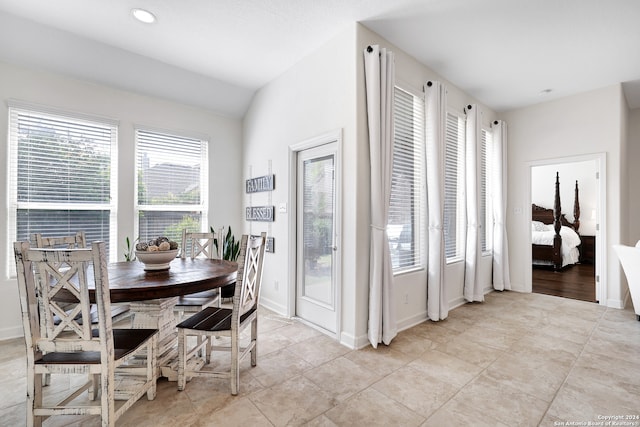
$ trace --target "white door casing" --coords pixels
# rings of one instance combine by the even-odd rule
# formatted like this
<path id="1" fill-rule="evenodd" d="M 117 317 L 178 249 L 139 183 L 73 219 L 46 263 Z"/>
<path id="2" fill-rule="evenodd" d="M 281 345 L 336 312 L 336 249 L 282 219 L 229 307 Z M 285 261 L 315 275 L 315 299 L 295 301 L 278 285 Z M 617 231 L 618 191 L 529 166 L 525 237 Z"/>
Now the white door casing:
<path id="1" fill-rule="evenodd" d="M 341 132 L 336 131 L 290 146 L 290 206 L 295 207 L 290 217 L 290 234 L 289 313 L 294 316 L 332 336 L 339 337 L 340 332 L 341 280 L 340 256 L 341 252 L 340 228 L 341 222 L 341 172 L 340 168 Z"/>

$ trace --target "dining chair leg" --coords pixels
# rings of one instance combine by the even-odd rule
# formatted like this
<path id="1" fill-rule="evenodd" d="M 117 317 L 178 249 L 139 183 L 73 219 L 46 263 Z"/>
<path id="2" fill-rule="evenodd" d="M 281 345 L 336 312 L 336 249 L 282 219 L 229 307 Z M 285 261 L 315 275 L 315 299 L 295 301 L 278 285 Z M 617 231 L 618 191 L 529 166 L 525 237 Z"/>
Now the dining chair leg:
<path id="1" fill-rule="evenodd" d="M 197 339 L 197 345 L 199 349 L 198 352 L 198 356 L 204 358 L 207 363 L 208 363 L 207 357 L 205 353 L 206 353 L 206 348 L 202 345 L 204 342 L 203 340 L 208 338 L 198 334 Z"/>
<path id="2" fill-rule="evenodd" d="M 115 401 L 113 397 L 115 393 L 115 387 L 112 381 L 110 381 L 110 376 L 106 369 L 100 375 L 100 389 L 101 413 L 102 427 L 108 427 L 115 426 Z"/>
<path id="3" fill-rule="evenodd" d="M 184 329 L 179 328 L 178 333 L 178 375 L 177 380 L 178 390 L 181 391 L 185 389 L 186 383 L 186 358 L 187 350 L 186 346 L 187 342 L 187 338 L 185 335 Z"/>
<path id="4" fill-rule="evenodd" d="M 251 366 L 257 366 L 257 344 L 258 322 L 258 318 L 256 314 L 256 318 L 252 321 L 251 330 L 251 341 L 250 345 L 252 345 L 251 354 Z"/>
<path id="5" fill-rule="evenodd" d="M 88 396 L 91 401 L 95 401 L 100 395 L 100 374 L 95 374 L 93 375 L 89 374 L 92 383 L 88 390 Z"/>
<path id="6" fill-rule="evenodd" d="M 234 396 L 238 394 L 239 376 L 239 336 L 238 331 L 234 329 L 231 334 L 231 373 L 230 377 L 231 383 L 231 394 Z"/>
<path id="7" fill-rule="evenodd" d="M 204 360 L 205 358 L 205 364 L 207 364 L 211 363 L 212 357 L 212 349 L 213 345 L 212 344 L 212 340 L 215 338 L 209 335 L 208 335 L 204 337 L 207 341 L 205 349 L 205 355 Z"/>
<path id="8" fill-rule="evenodd" d="M 28 376 L 34 375 L 34 381 L 28 380 L 27 389 L 27 421 L 28 425 L 32 425 L 38 427 L 42 427 L 43 418 L 40 416 L 34 416 L 34 407 L 42 407 L 43 379 L 43 374 L 34 374 L 33 370 L 29 370 Z"/>
<path id="9" fill-rule="evenodd" d="M 157 392 L 156 378 L 158 353 L 158 337 L 157 335 L 148 343 L 147 350 L 147 381 L 151 381 L 152 386 L 147 392 L 147 400 L 154 400 L 156 396 Z"/>

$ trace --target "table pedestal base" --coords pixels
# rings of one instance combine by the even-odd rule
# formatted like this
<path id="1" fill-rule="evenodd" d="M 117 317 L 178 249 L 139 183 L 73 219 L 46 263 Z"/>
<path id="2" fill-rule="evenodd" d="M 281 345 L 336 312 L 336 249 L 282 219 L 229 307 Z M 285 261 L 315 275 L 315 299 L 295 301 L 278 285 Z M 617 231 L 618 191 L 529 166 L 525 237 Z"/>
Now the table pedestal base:
<path id="1" fill-rule="evenodd" d="M 172 298 L 142 301 L 130 303 L 130 308 L 132 315 L 132 328 L 145 329 L 159 329 L 158 350 L 158 371 L 156 375 L 166 377 L 170 381 L 177 381 L 177 342 L 176 319 L 174 312 L 174 308 L 178 301 L 179 297 L 172 297 Z M 194 361 L 192 368 L 198 369 L 203 365 Z"/>

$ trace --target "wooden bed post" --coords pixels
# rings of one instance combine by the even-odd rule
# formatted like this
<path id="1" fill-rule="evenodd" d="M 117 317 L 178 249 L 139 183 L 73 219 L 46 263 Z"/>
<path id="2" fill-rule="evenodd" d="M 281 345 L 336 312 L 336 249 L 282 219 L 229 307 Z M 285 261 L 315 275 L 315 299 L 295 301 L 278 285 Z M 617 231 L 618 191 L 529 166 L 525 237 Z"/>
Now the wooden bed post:
<path id="1" fill-rule="evenodd" d="M 574 209 L 573 213 L 574 215 L 574 219 L 573 226 L 574 224 L 574 229 L 577 233 L 579 229 L 580 223 L 580 211 L 579 196 L 578 181 L 576 180 L 575 188 L 574 205 Z"/>
<path id="2" fill-rule="evenodd" d="M 555 191 L 554 214 L 554 227 L 555 233 L 553 243 L 553 251 L 554 267 L 557 271 L 562 268 L 561 238 L 560 234 L 561 226 L 561 209 L 559 176 L 559 172 L 556 173 Z"/>

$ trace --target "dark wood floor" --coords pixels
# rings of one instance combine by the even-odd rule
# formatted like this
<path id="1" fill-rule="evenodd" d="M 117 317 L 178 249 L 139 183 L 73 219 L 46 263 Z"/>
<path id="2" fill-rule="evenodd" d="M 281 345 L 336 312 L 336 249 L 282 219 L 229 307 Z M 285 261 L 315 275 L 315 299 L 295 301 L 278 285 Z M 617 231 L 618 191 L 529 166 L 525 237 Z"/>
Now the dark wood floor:
<path id="1" fill-rule="evenodd" d="M 539 293 L 592 302 L 596 302 L 595 289 L 595 267 L 591 264 L 576 264 L 556 273 L 550 269 L 534 267 L 532 278 L 532 289 L 534 293 Z"/>

